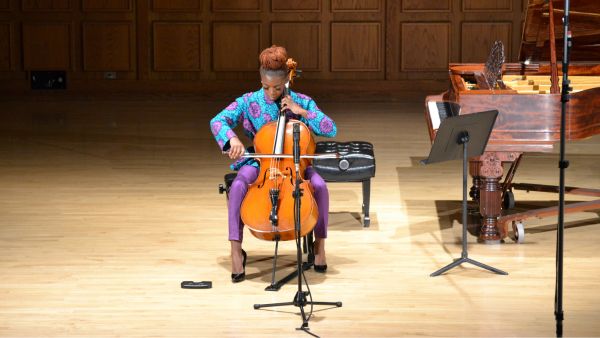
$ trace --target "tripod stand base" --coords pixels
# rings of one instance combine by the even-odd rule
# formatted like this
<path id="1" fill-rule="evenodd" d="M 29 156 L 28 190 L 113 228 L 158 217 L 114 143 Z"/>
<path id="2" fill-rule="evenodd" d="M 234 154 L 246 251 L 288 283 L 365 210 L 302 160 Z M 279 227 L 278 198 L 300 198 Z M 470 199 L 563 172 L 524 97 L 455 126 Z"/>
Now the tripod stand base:
<path id="1" fill-rule="evenodd" d="M 463 263 L 470 263 L 477 266 L 495 273 L 502 275 L 508 275 L 508 273 L 504 271 L 498 269 L 479 262 L 475 260 L 471 259 L 467 257 L 463 257 L 458 259 L 442 268 L 434 272 L 430 275 L 431 277 L 438 276 L 451 269 Z"/>
<path id="2" fill-rule="evenodd" d="M 279 291 L 282 286 L 293 279 L 298 275 L 298 271 L 297 269 L 292 272 L 278 281 L 273 283 L 269 285 L 265 288 L 265 291 Z M 302 270 L 304 271 L 309 270 L 312 266 L 313 264 L 309 262 L 303 262 L 302 266 Z"/>
<path id="3" fill-rule="evenodd" d="M 327 305 L 331 306 L 342 307 L 342 302 L 321 302 L 309 301 L 307 300 L 308 292 L 302 292 L 299 296 L 298 291 L 295 296 L 293 301 L 289 302 L 274 303 L 262 304 L 254 304 L 254 309 L 266 308 L 267 307 L 289 306 L 291 305 L 299 307 L 303 307 L 307 305 Z"/>

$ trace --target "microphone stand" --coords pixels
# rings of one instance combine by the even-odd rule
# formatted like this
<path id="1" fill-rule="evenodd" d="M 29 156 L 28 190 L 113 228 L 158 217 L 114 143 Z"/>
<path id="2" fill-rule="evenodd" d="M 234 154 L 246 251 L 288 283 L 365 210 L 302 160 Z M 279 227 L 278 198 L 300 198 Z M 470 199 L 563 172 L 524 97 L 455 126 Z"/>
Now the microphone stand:
<path id="1" fill-rule="evenodd" d="M 293 127 L 293 153 L 296 177 L 295 182 L 295 186 L 293 194 L 294 200 L 294 216 L 296 239 L 298 280 L 297 291 L 292 302 L 288 302 L 265 304 L 254 304 L 254 309 L 266 307 L 272 307 L 292 305 L 299 307 L 302 319 L 302 324 L 295 330 L 302 330 L 313 336 L 317 336 L 310 332 L 308 322 L 312 314 L 312 305 L 327 305 L 341 307 L 343 302 L 321 302 L 313 301 L 308 284 L 306 283 L 307 291 L 303 291 L 302 284 L 302 277 L 306 281 L 302 267 L 301 229 L 301 199 L 303 192 L 300 186 L 302 180 L 300 177 L 300 142 L 299 144 L 300 133 L 299 124 L 295 123 Z M 311 310 L 308 317 L 304 309 L 307 304 L 311 305 Z M 311 300 L 307 301 L 307 295 Z"/>
<path id="2" fill-rule="evenodd" d="M 303 307 L 307 304 L 306 296 L 310 296 L 307 285 L 307 290 L 305 293 L 302 289 L 302 284 L 303 270 L 301 269 L 302 255 L 300 242 L 301 230 L 300 220 L 301 208 L 301 198 L 303 193 L 300 187 L 301 180 L 300 177 L 300 167 L 299 163 L 300 159 L 299 140 L 299 126 L 296 122 L 293 127 L 293 153 L 296 177 L 293 195 L 294 199 L 294 216 L 296 237 L 297 255 L 297 264 L 298 272 L 297 285 L 298 289 L 294 298 L 294 305 L 300 308 L 302 319 L 302 325 L 296 330 L 309 330 L 308 323 L 309 317 L 307 317 Z M 312 312 L 312 296 L 311 298 L 311 314 Z"/>
<path id="3" fill-rule="evenodd" d="M 561 115 L 560 138 L 560 155 L 559 166 L 560 170 L 559 189 L 559 208 L 557 230 L 556 265 L 555 307 L 554 313 L 556 322 L 556 337 L 562 337 L 563 333 L 563 322 L 564 318 L 563 307 L 563 266 L 564 244 L 564 205 L 565 183 L 565 170 L 569 167 L 569 163 L 565 158 L 565 135 L 566 113 L 566 105 L 570 98 L 569 91 L 570 90 L 568 77 L 569 57 L 571 45 L 571 33 L 569 30 L 569 14 L 570 0 L 565 0 L 563 21 L 564 29 L 563 59 L 562 66 L 563 77 L 561 95 Z"/>

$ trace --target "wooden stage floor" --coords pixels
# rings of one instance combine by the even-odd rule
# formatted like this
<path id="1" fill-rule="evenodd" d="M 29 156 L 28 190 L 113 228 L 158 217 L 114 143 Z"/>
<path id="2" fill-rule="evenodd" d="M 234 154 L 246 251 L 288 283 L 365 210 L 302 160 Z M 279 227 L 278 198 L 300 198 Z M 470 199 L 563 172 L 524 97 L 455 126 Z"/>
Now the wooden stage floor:
<path id="1" fill-rule="evenodd" d="M 231 284 L 225 196 L 216 193 L 229 164 L 212 139 L 207 121 L 228 102 L 205 102 L 187 98 L 96 100 L 61 100 L 44 97 L 26 102 L 17 99 L 0 101 L 0 337 L 308 337 L 295 329 L 300 323 L 297 307 L 253 310 L 254 303 L 291 301 L 296 287 L 290 283 L 277 292 L 262 291 L 270 279 L 273 244 L 255 239 L 247 231 L 243 248 L 249 253 L 246 282 Z M 360 222 L 361 184 L 330 183 L 331 211 L 327 249 L 329 269 L 325 275 L 306 272 L 315 301 L 343 301 L 342 308 L 316 307 L 310 325 L 313 333 L 326 337 L 469 336 L 554 336 L 555 324 L 553 310 L 555 271 L 555 218 L 527 222 L 525 244 L 482 245 L 469 235 L 470 257 L 511 273 L 501 277 L 467 264 L 435 279 L 428 275 L 460 256 L 460 232 L 461 164 L 457 161 L 423 167 L 417 162 L 428 154 L 430 144 L 426 131 L 421 97 L 393 103 L 360 103 L 322 102 L 319 106 L 336 120 L 340 131 L 337 140 L 368 140 L 376 146 L 377 174 L 372 185 L 372 227 L 363 229 Z M 597 213 L 583 213 L 567 216 L 565 263 L 565 336 L 600 336 L 600 223 Z M 567 172 L 567 185 L 600 187 L 600 137 L 568 145 L 570 167 Z M 558 181 L 557 154 L 529 154 L 524 160 L 515 181 L 554 184 Z M 558 198 L 553 194 L 516 192 L 517 202 L 551 205 Z M 280 276 L 293 269 L 295 254 L 293 243 L 283 242 Z M 181 290 L 182 280 L 212 280 L 212 290 Z"/>

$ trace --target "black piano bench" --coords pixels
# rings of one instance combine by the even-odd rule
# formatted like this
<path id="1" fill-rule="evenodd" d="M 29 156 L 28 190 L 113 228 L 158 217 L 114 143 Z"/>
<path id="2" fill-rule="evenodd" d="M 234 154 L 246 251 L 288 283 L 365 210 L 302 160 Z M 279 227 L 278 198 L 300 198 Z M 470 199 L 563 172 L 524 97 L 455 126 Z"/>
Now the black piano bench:
<path id="1" fill-rule="evenodd" d="M 373 146 L 371 143 L 362 141 L 340 142 L 327 141 L 316 143 L 316 153 L 340 153 L 343 157 L 336 159 L 315 159 L 313 162 L 313 167 L 326 182 L 362 182 L 363 201 L 362 210 L 364 216 L 363 220 L 364 228 L 370 225 L 369 209 L 370 201 L 370 188 L 371 178 L 375 176 L 375 160 Z"/>

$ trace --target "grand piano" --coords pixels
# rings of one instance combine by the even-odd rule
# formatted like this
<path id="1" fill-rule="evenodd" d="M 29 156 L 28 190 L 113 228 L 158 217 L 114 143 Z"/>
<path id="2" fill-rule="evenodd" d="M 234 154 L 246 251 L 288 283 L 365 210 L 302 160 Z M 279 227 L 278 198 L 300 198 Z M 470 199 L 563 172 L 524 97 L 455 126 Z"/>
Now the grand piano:
<path id="1" fill-rule="evenodd" d="M 533 152 L 550 152 L 560 139 L 561 96 L 560 91 L 563 36 L 563 1 L 529 0 L 520 53 L 519 63 L 504 63 L 503 49 L 499 41 L 495 44 L 486 64 L 449 64 L 450 89 L 442 94 L 427 96 L 425 104 L 425 114 L 430 137 L 433 142 L 440 121 L 449 116 L 497 109 L 499 114 L 484 154 L 470 160 L 469 171 L 473 181 L 470 194 L 475 203 L 475 220 L 481 223 L 480 240 L 487 243 L 497 243 L 508 235 L 508 226 L 512 225 L 516 239 L 520 242 L 524 236 L 523 221 L 531 217 L 544 217 L 556 215 L 558 208 L 553 207 L 512 214 L 506 211 L 514 205 L 513 188 L 534 191 L 558 192 L 558 188 L 553 186 L 512 183 L 513 178 L 523 154 Z M 566 112 L 566 140 L 571 141 L 583 139 L 600 133 L 600 2 L 596 0 L 571 0 L 570 20 L 573 44 L 569 74 L 572 89 Z M 600 209 L 600 190 L 581 188 L 567 187 L 565 192 L 598 197 L 595 201 L 566 204 L 565 213 Z M 505 174 L 504 165 L 510 168 Z"/>

